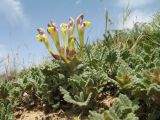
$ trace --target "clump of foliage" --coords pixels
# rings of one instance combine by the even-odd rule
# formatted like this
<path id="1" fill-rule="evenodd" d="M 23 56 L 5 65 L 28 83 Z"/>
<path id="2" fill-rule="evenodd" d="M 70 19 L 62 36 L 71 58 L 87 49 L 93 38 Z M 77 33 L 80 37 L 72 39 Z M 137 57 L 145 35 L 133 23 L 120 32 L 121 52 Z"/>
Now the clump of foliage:
<path id="1" fill-rule="evenodd" d="M 13 107 L 12 103 L 9 103 L 5 105 L 4 103 L 0 103 L 0 119 L 3 120 L 13 120 Z"/>
<path id="2" fill-rule="evenodd" d="M 89 67 L 84 68 L 83 73 L 82 73 L 78 75 L 76 74 L 69 78 L 68 83 L 69 88 L 65 88 L 69 90 L 68 91 L 61 87 L 60 90 L 64 96 L 64 100 L 75 105 L 79 105 L 77 106 L 82 107 L 93 109 L 93 104 L 95 108 L 96 102 L 100 99 L 102 99 L 97 95 L 102 94 L 104 95 L 100 97 L 105 97 L 105 94 L 116 95 L 118 94 L 118 87 L 119 87 L 117 82 L 107 76 L 107 74 L 101 69 L 94 69 L 88 66 Z"/>
<path id="3" fill-rule="evenodd" d="M 0 119 L 3 120 L 12 120 L 13 118 L 13 110 L 14 104 L 11 98 L 10 98 L 11 96 L 14 97 L 15 89 L 12 88 L 14 87 L 10 84 L 6 82 L 2 82 L 0 85 Z"/>
<path id="4" fill-rule="evenodd" d="M 118 98 L 114 101 L 112 105 L 109 109 L 110 110 L 107 110 L 102 113 L 101 114 L 96 112 L 97 111 L 90 111 L 89 119 L 92 120 L 118 120 L 122 119 L 129 120 L 138 120 L 138 118 L 135 113 L 138 110 L 139 106 L 138 108 L 138 103 L 134 102 L 131 101 L 131 99 L 130 101 L 126 95 L 124 95 L 120 94 Z"/>

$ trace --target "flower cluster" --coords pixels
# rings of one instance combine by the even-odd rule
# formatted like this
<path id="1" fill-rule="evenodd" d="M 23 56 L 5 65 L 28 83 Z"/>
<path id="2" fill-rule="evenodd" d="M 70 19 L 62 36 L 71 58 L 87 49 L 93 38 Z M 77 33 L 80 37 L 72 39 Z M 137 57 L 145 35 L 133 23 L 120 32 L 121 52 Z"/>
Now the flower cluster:
<path id="1" fill-rule="evenodd" d="M 56 47 L 59 54 L 55 54 L 50 45 L 46 31 L 42 28 L 37 29 L 38 33 L 37 37 L 36 35 L 37 40 L 44 43 L 48 50 L 51 55 L 57 60 L 62 60 L 67 63 L 69 63 L 71 62 L 73 58 L 77 57 L 78 58 L 80 56 L 84 46 L 84 34 L 85 28 L 89 27 L 90 26 L 90 22 L 88 21 L 83 21 L 84 15 L 82 14 L 77 17 L 76 22 L 73 21 L 75 20 L 71 17 L 69 18 L 69 22 L 68 24 L 64 23 L 63 22 L 60 26 L 60 31 L 62 36 L 63 42 L 64 43 L 61 47 L 59 35 L 59 30 L 55 22 L 52 19 L 48 25 L 47 31 L 51 37 Z M 76 36 L 75 38 L 74 31 L 75 27 L 77 28 L 79 43 L 80 47 L 79 51 L 76 50 L 76 46 L 75 41 L 76 43 Z"/>

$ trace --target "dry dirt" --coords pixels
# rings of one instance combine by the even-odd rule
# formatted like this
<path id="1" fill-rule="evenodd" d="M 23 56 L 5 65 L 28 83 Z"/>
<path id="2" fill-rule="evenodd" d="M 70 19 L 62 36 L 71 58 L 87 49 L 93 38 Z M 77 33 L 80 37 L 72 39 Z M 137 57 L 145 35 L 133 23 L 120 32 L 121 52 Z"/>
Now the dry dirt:
<path id="1" fill-rule="evenodd" d="M 63 111 L 55 112 L 57 113 L 52 113 L 45 115 L 42 111 L 36 110 L 34 111 L 23 111 L 23 112 L 21 111 L 15 112 L 14 117 L 15 115 L 15 119 L 13 120 L 74 120 L 73 118 L 79 115 L 70 114 L 72 113 L 66 115 Z M 84 119 L 81 120 L 88 120 L 84 118 Z"/>
<path id="2" fill-rule="evenodd" d="M 26 110 L 26 109 L 22 107 L 18 107 L 20 108 L 17 108 L 17 110 L 14 114 L 15 119 L 13 120 L 77 120 L 72 118 L 74 118 L 80 115 L 74 113 L 75 111 L 76 110 L 66 109 L 68 110 L 64 112 L 63 110 L 59 110 L 58 112 L 53 112 L 46 115 L 45 113 L 44 115 L 44 112 L 38 109 Z M 107 107 L 109 107 L 113 102 L 113 101 L 117 99 L 116 97 L 110 97 L 112 96 L 108 97 L 107 97 L 100 101 L 96 101 L 99 102 L 101 104 L 102 104 Z M 87 117 L 83 116 L 85 117 L 81 118 L 81 120 L 88 120 Z"/>

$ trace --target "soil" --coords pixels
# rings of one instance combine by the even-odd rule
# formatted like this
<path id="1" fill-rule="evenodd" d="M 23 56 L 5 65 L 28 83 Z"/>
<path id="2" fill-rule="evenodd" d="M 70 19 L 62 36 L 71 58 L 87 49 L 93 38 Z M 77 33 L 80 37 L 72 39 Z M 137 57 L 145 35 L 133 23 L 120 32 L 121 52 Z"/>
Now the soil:
<path id="1" fill-rule="evenodd" d="M 56 112 L 50 112 L 47 114 L 42 110 L 38 108 L 34 109 L 36 108 L 31 109 L 27 109 L 23 107 L 17 107 L 14 113 L 14 117 L 15 119 L 13 120 L 77 120 L 79 119 L 75 119 L 80 115 L 76 113 L 75 114 L 75 110 L 69 109 L 69 108 L 64 111 L 62 110 L 60 110 Z M 102 99 L 103 100 L 97 101 L 99 104 L 103 104 L 103 106 L 109 107 L 113 102 L 113 101 L 117 99 L 116 97 L 112 97 L 111 96 L 107 97 Z M 82 116 L 81 119 L 82 120 L 88 120 L 86 116 Z"/>
<path id="2" fill-rule="evenodd" d="M 25 111 L 22 112 L 22 111 L 15 112 L 14 117 L 15 115 L 15 120 L 70 120 L 70 118 L 66 115 L 65 114 L 63 111 L 60 111 L 56 113 L 51 113 L 46 115 L 43 111 L 37 110 L 29 111 L 25 110 Z"/>
<path id="3" fill-rule="evenodd" d="M 23 112 L 21 116 L 19 117 L 21 118 L 17 118 L 14 120 L 39 120 L 43 119 L 44 115 L 45 116 L 43 112 L 39 111 L 26 111 L 24 112 Z"/>

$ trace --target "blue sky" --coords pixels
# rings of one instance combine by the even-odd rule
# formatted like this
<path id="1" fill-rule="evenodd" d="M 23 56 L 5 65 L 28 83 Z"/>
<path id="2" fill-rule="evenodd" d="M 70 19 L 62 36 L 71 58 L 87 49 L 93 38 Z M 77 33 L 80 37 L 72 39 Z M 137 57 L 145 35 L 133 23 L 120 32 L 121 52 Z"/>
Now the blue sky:
<path id="1" fill-rule="evenodd" d="M 57 24 L 64 22 L 68 22 L 68 19 L 71 15 L 74 19 L 81 13 L 85 13 L 85 19 L 91 21 L 91 27 L 86 30 L 86 36 L 89 36 L 90 41 L 96 40 L 97 38 L 101 38 L 104 31 L 105 9 L 109 10 L 109 15 L 113 22 L 111 28 L 122 28 L 122 17 L 124 9 L 127 6 L 128 0 L 0 0 L 0 57 L 0 61 L 6 58 L 9 53 L 12 63 L 15 55 L 16 61 L 19 66 L 24 65 L 29 65 L 33 63 L 38 63 L 42 60 L 49 55 L 44 45 L 39 43 L 35 38 L 37 33 L 36 29 L 39 27 L 47 28 L 47 25 L 50 19 L 54 18 Z M 131 15 L 126 23 L 125 27 L 130 29 L 135 21 L 143 22 L 147 22 L 151 19 L 153 14 L 160 10 L 160 0 L 130 0 Z M 7 64 L 5 62 L 1 63 Z"/>

